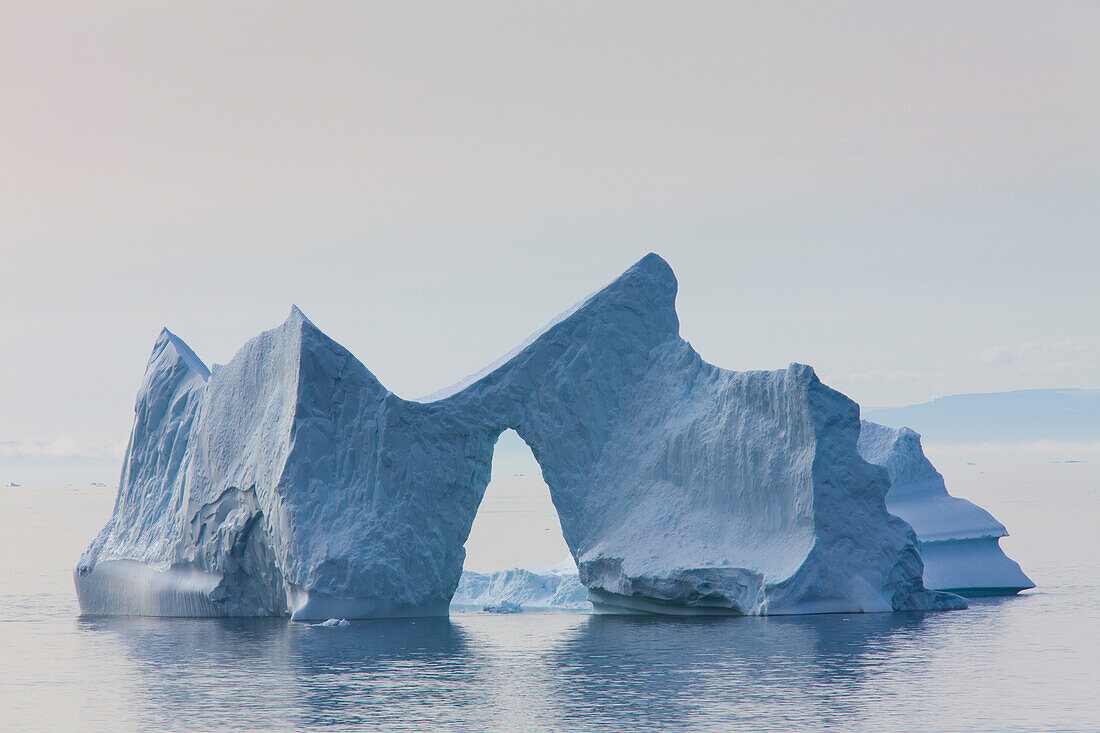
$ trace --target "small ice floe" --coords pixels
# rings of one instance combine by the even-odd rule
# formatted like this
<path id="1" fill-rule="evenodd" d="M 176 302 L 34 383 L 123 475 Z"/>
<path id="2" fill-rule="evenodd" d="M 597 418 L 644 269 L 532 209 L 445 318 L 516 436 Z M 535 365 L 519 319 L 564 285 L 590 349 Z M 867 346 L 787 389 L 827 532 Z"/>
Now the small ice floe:
<path id="1" fill-rule="evenodd" d="M 10 481 L 5 485 L 9 488 L 14 488 L 22 486 L 20 484 L 13 481 Z"/>
<path id="2" fill-rule="evenodd" d="M 331 618 L 315 624 L 308 624 L 312 627 L 346 627 L 351 625 L 349 621 L 345 619 Z"/>

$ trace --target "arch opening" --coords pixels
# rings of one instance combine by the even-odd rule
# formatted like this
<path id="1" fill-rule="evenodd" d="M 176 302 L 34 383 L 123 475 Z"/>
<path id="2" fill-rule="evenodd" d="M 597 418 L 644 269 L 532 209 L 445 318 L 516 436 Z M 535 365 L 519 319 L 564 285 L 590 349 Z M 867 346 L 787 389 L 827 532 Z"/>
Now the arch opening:
<path id="1" fill-rule="evenodd" d="M 465 545 L 466 553 L 464 569 L 483 573 L 516 568 L 536 568 L 554 565 L 569 557 L 569 551 L 563 537 L 560 522 L 539 466 L 530 448 L 514 430 L 508 429 L 500 435 L 494 448 L 491 478 L 476 514 Z"/>
<path id="2" fill-rule="evenodd" d="M 579 582 L 575 565 L 563 536 L 560 520 L 539 466 L 530 448 L 514 430 L 507 429 L 499 436 L 494 447 L 491 477 L 464 545 L 466 553 L 462 576 L 451 604 L 452 611 L 489 611 L 504 612 L 562 610 L 585 611 L 590 609 L 586 590 Z"/>

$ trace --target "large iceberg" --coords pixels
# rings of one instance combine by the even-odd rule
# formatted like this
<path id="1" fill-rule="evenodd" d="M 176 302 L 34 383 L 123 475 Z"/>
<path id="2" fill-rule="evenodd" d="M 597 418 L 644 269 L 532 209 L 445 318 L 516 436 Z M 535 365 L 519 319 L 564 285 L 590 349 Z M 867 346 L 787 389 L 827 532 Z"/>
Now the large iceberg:
<path id="1" fill-rule="evenodd" d="M 494 443 L 503 430 L 514 428 L 539 462 L 587 596 L 600 609 L 664 613 L 788 614 L 958 608 L 966 604 L 957 595 L 926 590 L 916 536 L 908 524 L 887 511 L 888 474 L 859 456 L 859 407 L 800 364 L 774 372 L 732 372 L 709 365 L 679 335 L 675 276 L 661 257 L 650 254 L 609 285 L 571 308 L 499 361 L 448 390 L 415 402 L 390 393 L 355 357 L 320 331 L 295 307 L 284 324 L 249 341 L 228 364 L 208 371 L 191 350 L 166 330 L 157 341 L 139 395 L 114 513 L 73 573 L 82 609 L 89 614 L 216 615 L 288 615 L 298 620 L 446 614 L 462 573 L 465 541 L 489 479 Z"/>
<path id="2" fill-rule="evenodd" d="M 1035 586 L 1017 563 L 1006 556 L 999 546 L 999 539 L 1007 535 L 1006 528 L 985 510 L 964 499 L 950 496 L 942 476 L 923 453 L 919 434 L 908 428 L 891 428 L 863 420 L 857 449 L 867 461 L 885 467 L 890 474 L 891 486 L 886 498 L 887 508 L 893 514 L 905 520 L 916 532 L 924 565 L 923 580 L 926 588 L 949 591 L 968 596 L 1010 595 Z"/>

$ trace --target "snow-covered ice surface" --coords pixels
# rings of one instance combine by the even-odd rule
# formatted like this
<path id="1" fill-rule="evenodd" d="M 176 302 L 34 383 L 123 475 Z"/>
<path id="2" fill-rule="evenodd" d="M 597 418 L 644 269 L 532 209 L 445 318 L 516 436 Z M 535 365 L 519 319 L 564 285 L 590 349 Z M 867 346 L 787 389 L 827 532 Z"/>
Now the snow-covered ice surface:
<path id="1" fill-rule="evenodd" d="M 942 476 L 923 453 L 919 434 L 908 428 L 891 428 L 863 420 L 858 445 L 860 454 L 868 461 L 886 468 L 890 475 L 891 487 L 886 497 L 887 507 L 891 513 L 905 520 L 917 533 L 924 565 L 924 585 L 931 589 L 945 590 L 969 596 L 1010 595 L 1035 586 L 1016 563 L 1006 556 L 999 546 L 999 539 L 1007 535 L 1006 528 L 988 512 L 965 499 L 950 496 Z"/>
<path id="2" fill-rule="evenodd" d="M 158 339 L 141 389 L 113 516 L 80 560 L 74 575 L 81 606 L 89 614 L 216 616 L 291 615 L 295 620 L 443 615 L 460 581 L 467 535 L 490 476 L 494 442 L 510 427 L 533 449 L 559 515 L 563 533 L 590 599 L 603 610 L 688 614 L 789 614 L 960 608 L 961 597 L 926 590 L 913 529 L 886 510 L 887 473 L 858 455 L 859 408 L 852 400 L 822 384 L 810 367 L 796 364 L 775 372 L 731 372 L 706 363 L 679 335 L 675 276 L 662 258 L 649 254 L 607 287 L 586 298 L 489 368 L 425 401 L 406 401 L 389 392 L 355 357 L 316 328 L 296 307 L 284 324 L 249 341 L 228 364 L 208 372 L 193 352 L 167 330 Z"/>

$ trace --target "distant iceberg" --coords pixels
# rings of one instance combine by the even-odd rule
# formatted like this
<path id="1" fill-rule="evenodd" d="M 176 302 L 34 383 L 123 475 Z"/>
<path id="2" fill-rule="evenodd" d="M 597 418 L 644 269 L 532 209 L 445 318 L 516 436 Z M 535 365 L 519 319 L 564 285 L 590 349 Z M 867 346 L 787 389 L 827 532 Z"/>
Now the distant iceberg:
<path id="1" fill-rule="evenodd" d="M 541 587 L 520 572 L 460 584 L 466 539 L 490 476 L 494 444 L 504 429 L 516 430 L 542 468 L 586 597 L 600 610 L 674 614 L 790 614 L 963 608 L 960 596 L 926 589 L 917 539 L 907 523 L 887 511 L 888 472 L 859 456 L 859 407 L 821 382 L 810 367 L 796 364 L 779 371 L 730 372 L 706 363 L 679 335 L 674 274 L 662 258 L 649 254 L 614 282 L 571 308 L 502 359 L 456 385 L 421 401 L 404 400 L 387 390 L 359 361 L 294 308 L 284 324 L 247 342 L 228 364 L 209 371 L 189 347 L 166 329 L 156 342 L 139 394 L 114 514 L 73 571 L 84 613 L 183 616 L 271 615 L 311 621 L 446 614 L 456 590 L 476 604 L 483 598 L 475 584 L 513 589 L 529 603 L 549 592 L 579 599 L 576 586 Z"/>
<path id="2" fill-rule="evenodd" d="M 531 569 L 516 568 L 488 573 L 464 571 L 451 602 L 451 609 L 475 609 L 494 611 L 501 608 L 512 608 L 516 611 L 549 610 L 590 611 L 593 605 L 587 598 L 587 589 L 581 584 L 576 566 L 570 558 L 555 566 Z"/>
<path id="3" fill-rule="evenodd" d="M 1010 595 L 1035 586 L 1023 572 L 1018 564 L 1006 556 L 999 546 L 999 538 L 1007 535 L 1006 528 L 985 510 L 966 500 L 949 495 L 943 478 L 923 453 L 919 434 L 908 428 L 890 428 L 864 420 L 861 426 L 859 451 L 866 461 L 885 467 L 890 475 L 891 487 L 886 497 L 887 507 L 891 513 L 905 520 L 916 532 L 924 565 L 923 579 L 925 587 L 971 596 Z"/>

